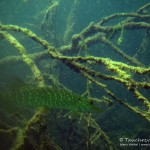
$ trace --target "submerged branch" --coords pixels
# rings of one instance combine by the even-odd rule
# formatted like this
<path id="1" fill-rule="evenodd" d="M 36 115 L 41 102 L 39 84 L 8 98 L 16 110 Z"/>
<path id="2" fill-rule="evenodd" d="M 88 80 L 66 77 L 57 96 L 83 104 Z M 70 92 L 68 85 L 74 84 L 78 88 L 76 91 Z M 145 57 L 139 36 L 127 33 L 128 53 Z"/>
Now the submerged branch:
<path id="1" fill-rule="evenodd" d="M 149 67 L 146 68 L 140 61 L 135 58 L 130 56 L 124 52 L 110 40 L 115 34 L 122 30 L 141 30 L 139 29 L 150 30 L 150 24 L 147 22 L 145 20 L 150 18 L 150 15 L 143 15 L 141 12 L 149 7 L 149 4 L 138 10 L 137 13 L 117 13 L 102 19 L 99 23 L 96 24 L 92 22 L 84 29 L 78 34 L 73 35 L 72 38 L 71 44 L 62 46 L 60 48 L 56 48 L 52 46 L 45 40 L 44 40 L 31 31 L 25 28 L 22 28 L 18 26 L 10 25 L 4 25 L 0 24 L 0 30 L 1 30 L 0 34 L 16 48 L 21 55 L 21 57 L 17 56 L 9 57 L 4 58 L 0 60 L 0 66 L 6 63 L 15 62 L 19 62 L 23 60 L 31 69 L 35 77 L 39 80 L 40 84 L 44 84 L 44 81 L 42 77 L 40 72 L 34 62 L 50 57 L 56 59 L 60 61 L 69 67 L 73 70 L 81 74 L 85 78 L 89 79 L 92 82 L 103 87 L 108 95 L 117 100 L 117 101 L 136 113 L 137 113 L 146 118 L 145 112 L 139 112 L 133 107 L 129 104 L 124 102 L 115 96 L 112 92 L 107 89 L 107 85 L 98 83 L 98 80 L 112 80 L 122 84 L 136 97 L 136 99 L 146 105 L 148 115 L 149 114 L 150 108 L 150 103 L 148 99 L 139 92 L 139 88 L 150 89 L 150 83 L 146 82 L 142 82 L 136 81 L 130 73 L 130 72 L 136 75 L 149 75 L 150 71 Z M 89 48 L 96 44 L 103 44 L 110 48 L 113 51 L 118 54 L 128 62 L 137 66 L 132 66 L 125 63 L 115 61 L 108 58 L 96 57 L 87 55 L 84 57 L 77 54 L 80 50 Z M 38 53 L 27 55 L 25 49 L 13 36 L 8 33 L 6 33 L 10 31 L 20 32 L 34 40 L 36 42 L 42 45 L 46 50 L 42 52 Z M 102 26 L 102 24 L 117 17 L 132 17 L 135 19 L 128 20 L 113 26 Z M 103 65 L 107 72 L 103 73 L 99 70 L 92 69 L 92 65 Z M 75 54 L 79 55 L 78 56 L 65 56 L 64 54 L 69 52 Z M 142 19 L 144 21 L 138 21 L 138 19 Z"/>

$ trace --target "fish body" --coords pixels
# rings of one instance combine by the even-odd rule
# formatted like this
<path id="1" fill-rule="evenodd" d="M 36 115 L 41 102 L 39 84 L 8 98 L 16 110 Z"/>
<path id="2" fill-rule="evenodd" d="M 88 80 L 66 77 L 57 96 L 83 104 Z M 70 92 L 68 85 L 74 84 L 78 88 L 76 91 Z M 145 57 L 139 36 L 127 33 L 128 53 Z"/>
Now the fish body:
<path id="1" fill-rule="evenodd" d="M 94 105 L 90 104 L 90 102 L 85 98 L 75 93 L 67 91 L 68 90 L 57 89 L 50 87 L 34 87 L 24 86 L 26 87 L 22 87 L 11 90 L 4 91 L 0 93 L 0 100 L 4 100 L 2 101 L 12 104 L 10 103 L 15 103 L 15 105 L 21 106 L 42 107 L 46 107 L 52 109 L 67 109 L 71 111 L 86 112 L 96 112 L 100 111 L 100 109 Z"/>

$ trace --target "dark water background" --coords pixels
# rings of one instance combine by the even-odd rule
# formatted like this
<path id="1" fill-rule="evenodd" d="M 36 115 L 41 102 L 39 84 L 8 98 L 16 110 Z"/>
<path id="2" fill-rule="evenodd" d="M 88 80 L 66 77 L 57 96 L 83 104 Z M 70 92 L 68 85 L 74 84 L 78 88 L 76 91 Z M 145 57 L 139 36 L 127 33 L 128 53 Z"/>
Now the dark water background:
<path id="1" fill-rule="evenodd" d="M 88 26 L 90 22 L 99 22 L 102 18 L 110 15 L 115 13 L 132 12 L 136 12 L 142 5 L 146 4 L 150 1 L 148 0 L 82 0 L 75 10 L 75 14 L 72 19 L 74 25 L 73 31 L 69 37 L 68 41 L 65 44 L 63 40 L 64 33 L 67 25 L 67 18 L 72 9 L 73 0 L 59 0 L 59 4 L 56 10 L 54 20 L 54 24 L 52 28 L 55 32 L 55 41 L 45 36 L 46 32 L 41 30 L 41 24 L 44 17 L 44 14 L 49 5 L 51 1 L 47 0 L 0 0 L 0 22 L 3 24 L 11 24 L 16 25 L 27 28 L 36 33 L 40 37 L 46 40 L 54 46 L 57 47 L 68 44 L 71 40 L 71 37 L 73 34 L 81 32 L 84 28 Z M 141 134 L 142 138 L 150 138 L 150 132 L 149 123 L 137 115 L 131 112 L 120 105 L 114 103 L 114 106 L 103 113 L 95 116 L 97 122 L 101 127 L 103 131 L 107 133 L 110 138 L 120 149 L 124 149 L 116 144 L 120 142 L 117 140 L 121 137 L 138 138 Z M 47 73 L 56 75 L 56 71 L 60 82 L 68 88 L 77 93 L 81 94 L 85 91 L 86 85 L 86 80 L 78 74 L 59 62 L 50 69 L 52 70 L 46 70 L 46 65 L 53 62 L 52 58 L 47 58 L 37 63 L 42 71 Z M 20 78 L 25 81 L 30 81 L 32 75 L 29 69 L 25 64 L 20 62 L 19 64 L 11 64 L 5 65 L 0 67 L 0 82 L 9 82 L 14 76 Z M 124 35 L 124 39 L 122 45 L 120 46 L 125 53 L 131 56 L 135 54 L 140 45 L 145 34 L 145 30 L 136 30 L 132 31 L 125 31 Z M 57 126 L 54 125 L 52 115 L 57 115 L 52 113 L 48 123 L 52 125 L 48 125 L 50 133 L 50 135 L 56 138 L 55 141 L 63 148 L 67 150 L 68 148 L 67 144 L 62 139 L 61 135 L 59 135 L 59 131 L 64 131 L 64 134 L 71 125 L 70 121 L 57 120 Z M 110 58 L 117 61 L 125 61 L 115 53 L 107 47 L 103 45 L 95 45 L 90 47 L 89 52 L 90 56 L 91 55 Z M 40 52 L 44 50 L 41 46 L 29 38 L 19 33 L 14 32 L 10 32 L 15 37 L 24 45 L 28 53 L 33 53 Z M 122 98 L 134 105 L 136 105 L 136 100 L 131 93 L 126 90 L 126 88 L 118 83 L 117 84 L 113 81 L 109 82 L 107 82 L 112 91 Z M 0 41 L 0 59 L 9 56 L 19 55 L 15 48 L 2 38 Z M 150 63 L 150 51 L 148 52 L 137 59 L 148 67 Z M 100 98 L 104 93 L 102 90 L 95 86 L 93 88 L 92 96 Z M 117 24 L 118 20 L 109 21 L 109 25 Z M 149 91 L 144 91 L 144 94 L 148 97 L 150 96 Z M 120 36 L 119 32 L 114 39 L 114 41 Z M 142 79 L 139 78 L 138 80 L 144 80 L 144 78 Z M 78 144 L 77 140 L 75 144 Z"/>

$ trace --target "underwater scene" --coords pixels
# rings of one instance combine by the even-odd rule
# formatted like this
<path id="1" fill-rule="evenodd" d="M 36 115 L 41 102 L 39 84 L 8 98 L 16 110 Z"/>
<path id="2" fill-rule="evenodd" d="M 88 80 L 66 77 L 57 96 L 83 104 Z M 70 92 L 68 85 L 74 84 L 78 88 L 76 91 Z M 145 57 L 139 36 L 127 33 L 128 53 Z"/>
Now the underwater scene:
<path id="1" fill-rule="evenodd" d="M 44 0 L 0 0 L 0 150 L 137 150 L 150 150 L 150 0 Z"/>

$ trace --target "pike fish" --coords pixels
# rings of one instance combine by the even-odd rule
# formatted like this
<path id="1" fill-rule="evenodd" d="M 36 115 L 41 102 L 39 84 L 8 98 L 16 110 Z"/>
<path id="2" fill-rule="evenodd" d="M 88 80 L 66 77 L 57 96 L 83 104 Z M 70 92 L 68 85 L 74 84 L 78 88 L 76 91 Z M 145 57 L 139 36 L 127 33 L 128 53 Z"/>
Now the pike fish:
<path id="1" fill-rule="evenodd" d="M 27 85 L 22 87 L 22 86 L 18 88 L 14 88 L 10 90 L 8 90 L 0 91 L 0 102 L 6 103 L 11 105 L 12 103 L 18 106 L 35 107 L 46 107 L 52 109 L 64 109 L 69 110 L 72 112 L 101 112 L 101 109 L 93 104 L 90 103 L 89 100 L 77 94 L 66 90 L 54 88 L 52 87 L 31 87 Z"/>

